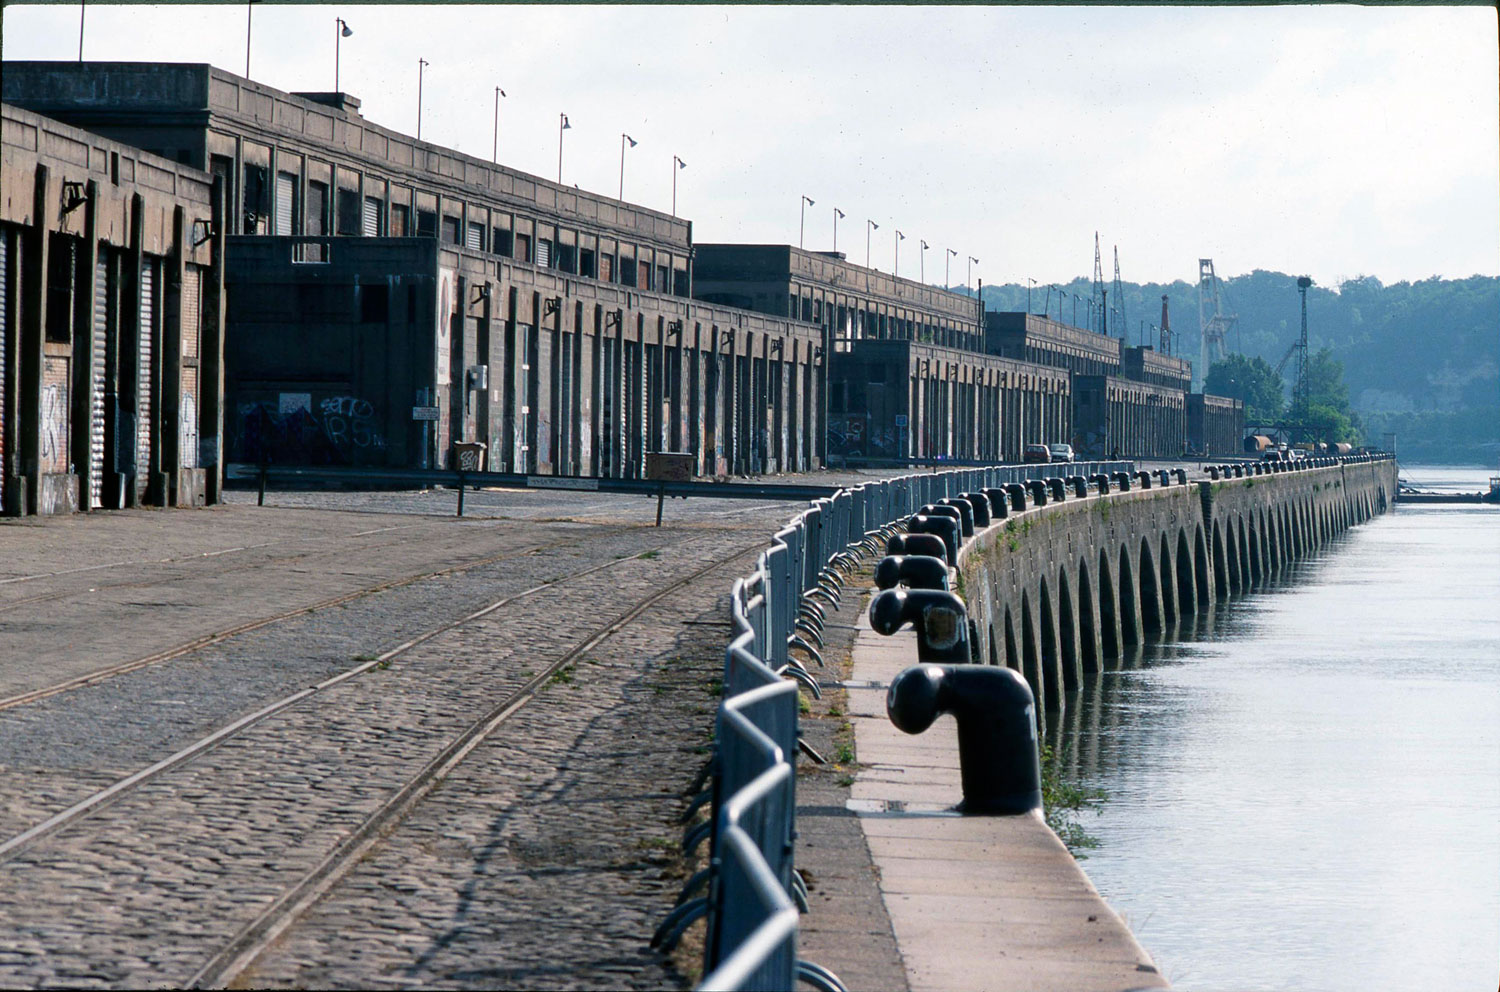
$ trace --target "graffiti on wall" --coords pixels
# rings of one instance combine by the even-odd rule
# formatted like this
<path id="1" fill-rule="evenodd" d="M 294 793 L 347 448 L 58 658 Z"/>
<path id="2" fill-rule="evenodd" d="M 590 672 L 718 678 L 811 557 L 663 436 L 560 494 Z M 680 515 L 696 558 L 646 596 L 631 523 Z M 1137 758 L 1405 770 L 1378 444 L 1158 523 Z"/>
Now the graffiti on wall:
<path id="1" fill-rule="evenodd" d="M 276 399 L 240 403 L 235 412 L 235 423 L 230 434 L 232 459 L 253 462 L 265 461 L 281 464 L 332 465 L 367 463 L 371 460 L 369 453 L 385 450 L 388 442 L 377 428 L 379 419 L 375 405 L 366 399 L 349 395 L 332 395 L 315 399 L 311 393 L 280 393 Z"/>
<path id="2" fill-rule="evenodd" d="M 41 406 L 41 433 L 39 454 L 41 471 L 46 474 L 60 474 L 68 471 L 67 457 L 68 397 L 66 383 L 49 383 L 43 388 Z"/>

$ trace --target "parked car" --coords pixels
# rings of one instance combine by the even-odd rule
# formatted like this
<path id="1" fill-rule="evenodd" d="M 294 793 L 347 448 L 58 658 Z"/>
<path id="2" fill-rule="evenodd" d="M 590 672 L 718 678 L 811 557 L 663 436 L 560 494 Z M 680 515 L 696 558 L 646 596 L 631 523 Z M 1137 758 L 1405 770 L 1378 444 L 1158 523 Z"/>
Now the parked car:
<path id="1" fill-rule="evenodd" d="M 1026 464 L 1037 463 L 1048 463 L 1052 460 L 1050 448 L 1046 444 L 1035 443 L 1025 445 L 1022 462 Z"/>
<path id="2" fill-rule="evenodd" d="M 1049 445 L 1049 460 L 1052 462 L 1058 462 L 1071 463 L 1075 461 L 1075 454 L 1073 449 L 1070 444 L 1062 443 Z"/>

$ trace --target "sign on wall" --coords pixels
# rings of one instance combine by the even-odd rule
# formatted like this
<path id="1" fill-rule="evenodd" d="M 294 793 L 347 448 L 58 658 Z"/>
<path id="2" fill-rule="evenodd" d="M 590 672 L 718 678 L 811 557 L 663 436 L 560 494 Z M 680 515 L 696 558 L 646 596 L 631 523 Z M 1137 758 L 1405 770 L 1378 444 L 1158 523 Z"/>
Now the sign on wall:
<path id="1" fill-rule="evenodd" d="M 454 293 L 456 282 L 456 270 L 439 267 L 436 324 L 436 372 L 435 383 L 439 386 L 451 385 L 451 317 L 454 307 Z"/>

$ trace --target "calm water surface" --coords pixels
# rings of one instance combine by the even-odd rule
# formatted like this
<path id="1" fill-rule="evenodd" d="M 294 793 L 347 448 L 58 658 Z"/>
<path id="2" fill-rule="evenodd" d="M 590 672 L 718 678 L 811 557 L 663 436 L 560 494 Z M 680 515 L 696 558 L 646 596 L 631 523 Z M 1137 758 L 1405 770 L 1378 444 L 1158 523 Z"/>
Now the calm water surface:
<path id="1" fill-rule="evenodd" d="M 1048 733 L 1082 780 L 1110 793 L 1101 813 L 1082 822 L 1102 843 L 1082 865 L 1179 990 L 1494 990 L 1500 982 L 1500 508 L 1399 507 L 1360 527 L 1263 589 L 1228 604 L 1088 684 Z M 1422 488 L 1481 489 L 1488 472 L 1410 467 L 1401 476 Z"/>

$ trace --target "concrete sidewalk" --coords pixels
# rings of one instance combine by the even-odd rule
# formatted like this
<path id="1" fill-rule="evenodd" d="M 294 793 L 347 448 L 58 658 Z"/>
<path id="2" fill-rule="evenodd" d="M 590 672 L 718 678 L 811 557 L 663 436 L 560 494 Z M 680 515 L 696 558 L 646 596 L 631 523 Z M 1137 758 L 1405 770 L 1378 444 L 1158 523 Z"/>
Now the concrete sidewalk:
<path id="1" fill-rule="evenodd" d="M 867 840 L 911 990 L 1026 990 L 1030 992 L 1094 992 L 1165 987 L 1167 983 L 1117 914 L 1108 906 L 1041 815 L 965 817 L 953 812 L 961 792 L 955 721 L 944 715 L 924 735 L 908 736 L 892 725 L 885 712 L 885 689 L 898 673 L 916 662 L 916 635 L 909 630 L 886 638 L 869 629 L 867 612 L 856 635 L 848 697 L 860 766 L 849 801 Z"/>

